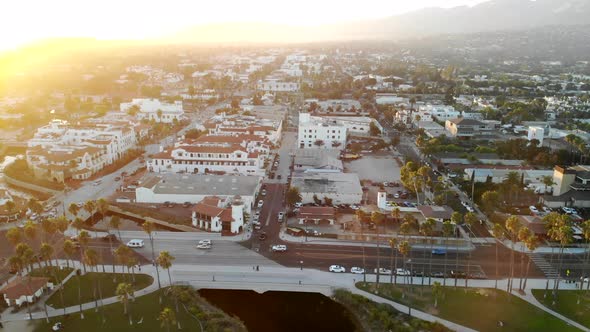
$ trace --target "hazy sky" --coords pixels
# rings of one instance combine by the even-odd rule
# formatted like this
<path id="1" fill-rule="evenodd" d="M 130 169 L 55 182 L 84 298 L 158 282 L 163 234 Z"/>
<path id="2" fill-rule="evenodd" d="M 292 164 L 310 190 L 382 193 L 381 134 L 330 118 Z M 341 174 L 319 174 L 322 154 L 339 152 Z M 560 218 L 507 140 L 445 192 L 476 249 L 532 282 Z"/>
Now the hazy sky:
<path id="1" fill-rule="evenodd" d="M 118 39 L 158 37 L 188 26 L 217 22 L 254 21 L 300 25 L 310 25 L 389 16 L 427 7 L 452 7 L 462 5 L 474 5 L 488 0 L 355 0 L 297 0 L 287 1 L 265 0 L 78 0 L 0 0 L 0 8 L 3 14 L 0 20 L 0 30 L 3 34 L 0 38 L 0 50 L 9 48 L 38 39 L 50 37 L 94 37 L 104 39 Z"/>

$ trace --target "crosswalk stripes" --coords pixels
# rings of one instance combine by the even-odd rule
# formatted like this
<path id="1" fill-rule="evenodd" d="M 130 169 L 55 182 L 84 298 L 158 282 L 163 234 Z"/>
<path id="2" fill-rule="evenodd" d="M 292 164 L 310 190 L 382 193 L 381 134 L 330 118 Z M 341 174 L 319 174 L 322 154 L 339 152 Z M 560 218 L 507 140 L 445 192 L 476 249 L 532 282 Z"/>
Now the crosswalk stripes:
<path id="1" fill-rule="evenodd" d="M 529 257 L 535 264 L 545 275 L 548 278 L 552 278 L 557 277 L 558 273 L 558 270 L 546 260 L 543 256 L 543 255 L 535 253 L 529 253 L 528 255 Z"/>

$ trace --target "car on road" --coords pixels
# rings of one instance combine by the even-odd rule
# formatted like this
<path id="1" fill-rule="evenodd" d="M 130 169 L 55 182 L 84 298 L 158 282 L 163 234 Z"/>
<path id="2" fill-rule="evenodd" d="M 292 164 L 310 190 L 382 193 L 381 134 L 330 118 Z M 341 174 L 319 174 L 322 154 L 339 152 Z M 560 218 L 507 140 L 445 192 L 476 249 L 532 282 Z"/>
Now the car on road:
<path id="1" fill-rule="evenodd" d="M 266 194 L 267 193 L 265 189 L 262 189 L 261 192 L 261 196 L 265 196 Z"/>
<path id="2" fill-rule="evenodd" d="M 199 244 L 195 247 L 198 249 L 211 249 L 212 246 L 207 244 Z"/>
<path id="3" fill-rule="evenodd" d="M 365 272 L 365 270 L 363 268 L 359 267 L 352 267 L 350 271 L 351 273 L 356 274 L 364 274 Z"/>
<path id="4" fill-rule="evenodd" d="M 375 274 L 379 273 L 377 274 L 391 275 L 391 270 L 384 268 L 378 268 L 380 269 L 375 268 L 374 271 Z"/>
<path id="5" fill-rule="evenodd" d="M 437 249 L 433 249 L 431 253 L 433 254 L 431 255 L 446 255 L 446 251 L 445 249 L 441 249 L 435 248 Z"/>
<path id="6" fill-rule="evenodd" d="M 263 200 L 259 200 L 257 206 L 258 208 L 262 208 L 263 206 L 263 202 L 264 204 Z"/>
<path id="7" fill-rule="evenodd" d="M 277 179 L 280 179 L 278 180 L 282 179 L 282 175 L 278 174 L 280 175 L 277 175 Z"/>
<path id="8" fill-rule="evenodd" d="M 397 276 L 410 276 L 411 274 L 412 273 L 408 270 L 401 268 L 397 268 L 395 272 Z"/>
<path id="9" fill-rule="evenodd" d="M 279 162 L 274 162 L 274 167 L 278 167 L 279 166 Z"/>
<path id="10" fill-rule="evenodd" d="M 144 241 L 140 239 L 133 239 L 126 243 L 127 247 L 134 248 L 140 248 L 144 247 Z"/>
<path id="11" fill-rule="evenodd" d="M 282 222 L 284 218 L 284 211 L 283 213 L 282 211 L 278 213 L 277 217 L 279 222 Z"/>
<path id="12" fill-rule="evenodd" d="M 259 236 L 259 240 L 262 241 L 266 240 L 267 237 L 266 233 L 261 233 Z"/>
<path id="13" fill-rule="evenodd" d="M 197 243 L 200 245 L 207 245 L 211 246 L 212 245 L 212 241 L 209 239 L 203 239 L 205 240 L 201 240 Z"/>
<path id="14" fill-rule="evenodd" d="M 342 273 L 346 272 L 346 270 L 343 266 L 337 265 L 332 265 L 329 267 L 329 271 L 331 272 L 338 273 Z"/>
<path id="15" fill-rule="evenodd" d="M 93 182 L 93 186 L 97 186 L 101 184 L 103 182 L 101 180 L 97 180 Z"/>
<path id="16" fill-rule="evenodd" d="M 272 251 L 275 252 L 286 252 L 287 250 L 287 246 L 285 245 L 273 245 L 271 248 Z"/>
<path id="17" fill-rule="evenodd" d="M 121 179 L 122 178 L 118 176 L 113 179 L 116 181 L 120 181 Z"/>

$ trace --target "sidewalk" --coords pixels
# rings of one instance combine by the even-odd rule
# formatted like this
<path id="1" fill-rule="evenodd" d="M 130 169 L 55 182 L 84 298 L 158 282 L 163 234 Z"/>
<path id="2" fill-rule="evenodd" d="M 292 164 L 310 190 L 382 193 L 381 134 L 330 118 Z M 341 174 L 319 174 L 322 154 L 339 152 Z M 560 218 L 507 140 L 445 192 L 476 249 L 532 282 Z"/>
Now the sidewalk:
<path id="1" fill-rule="evenodd" d="M 287 234 L 282 229 L 279 234 L 279 238 L 285 242 L 318 245 L 346 246 L 369 247 L 377 247 L 377 244 L 373 242 L 353 241 L 307 236 L 307 242 L 305 236 L 298 237 Z M 475 250 L 475 246 L 471 244 L 467 247 L 463 246 L 458 248 L 453 245 L 446 246 L 442 245 L 433 245 L 431 249 L 445 249 L 449 252 L 464 251 L 471 251 Z M 430 250 L 431 248 L 430 244 L 422 245 L 424 244 L 417 244 L 410 242 L 412 249 Z M 383 248 L 385 247 L 389 248 L 389 244 L 383 241 L 379 246 Z M 398 240 L 403 237 L 398 236 Z"/>

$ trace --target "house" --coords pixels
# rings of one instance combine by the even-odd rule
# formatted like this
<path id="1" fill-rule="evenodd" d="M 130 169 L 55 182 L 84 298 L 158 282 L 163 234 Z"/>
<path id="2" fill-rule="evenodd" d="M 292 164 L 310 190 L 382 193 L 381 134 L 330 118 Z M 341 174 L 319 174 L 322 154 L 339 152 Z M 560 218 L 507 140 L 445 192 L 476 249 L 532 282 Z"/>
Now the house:
<path id="1" fill-rule="evenodd" d="M 422 205 L 417 207 L 417 208 L 425 219 L 429 219 L 429 218 L 433 219 L 438 222 L 441 223 L 447 220 L 450 220 L 453 213 L 453 209 L 448 206 L 440 206 Z"/>
<path id="2" fill-rule="evenodd" d="M 245 212 L 249 213 L 254 203 L 256 194 L 260 189 L 262 178 L 257 176 L 209 175 L 177 174 L 163 174 L 161 175 L 149 174 L 140 181 L 139 186 L 135 189 L 136 199 L 136 203 L 162 203 L 167 202 L 182 203 L 186 202 L 195 203 L 202 201 L 206 197 L 211 196 L 215 196 L 225 200 L 237 196 L 244 202 L 244 208 Z"/>
<path id="3" fill-rule="evenodd" d="M 41 277 L 17 276 L 16 278 L 4 286 L 0 291 L 3 295 L 5 301 L 8 306 L 14 306 L 19 307 L 25 305 L 25 303 L 33 303 L 42 296 L 45 289 L 53 289 L 53 284 L 51 283 L 49 278 Z"/>
<path id="4" fill-rule="evenodd" d="M 327 222 L 331 225 L 333 225 L 336 218 L 335 215 L 335 208 L 331 207 L 302 206 L 297 213 L 297 217 L 299 224 L 303 224 L 307 223 L 312 222 L 317 225 L 323 222 Z"/>
<path id="5" fill-rule="evenodd" d="M 493 130 L 493 126 L 477 120 L 462 118 L 455 118 L 457 119 L 446 120 L 445 124 L 445 128 L 449 134 L 450 137 L 461 138 L 467 139 L 473 137 L 480 137 L 491 136 Z"/>
<path id="6" fill-rule="evenodd" d="M 552 195 L 545 195 L 542 199 L 545 205 L 551 208 L 556 208 L 565 206 L 572 207 L 586 208 L 590 207 L 590 165 L 579 165 L 567 168 L 562 166 L 556 166 L 553 171 L 553 191 Z"/>
<path id="7" fill-rule="evenodd" d="M 298 188 L 302 197 L 302 203 L 315 203 L 314 196 L 321 201 L 327 198 L 335 205 L 344 204 L 360 204 L 363 198 L 363 191 L 357 174 L 353 173 L 336 173 L 314 172 L 293 175 L 291 186 Z"/>
<path id="8" fill-rule="evenodd" d="M 195 205 L 192 210 L 192 224 L 193 226 L 206 231 L 236 234 L 243 231 L 244 221 L 244 208 L 245 204 L 239 195 L 223 199 L 219 197 L 206 197 Z"/>

